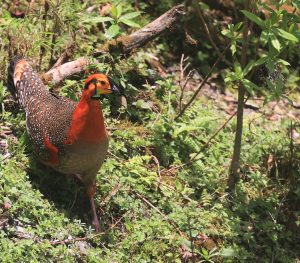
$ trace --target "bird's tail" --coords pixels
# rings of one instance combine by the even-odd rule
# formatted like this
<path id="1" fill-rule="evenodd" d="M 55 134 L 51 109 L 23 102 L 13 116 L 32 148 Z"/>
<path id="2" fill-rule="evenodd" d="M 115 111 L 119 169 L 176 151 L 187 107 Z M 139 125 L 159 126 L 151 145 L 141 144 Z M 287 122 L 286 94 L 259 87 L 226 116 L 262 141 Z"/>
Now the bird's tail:
<path id="1" fill-rule="evenodd" d="M 45 86 L 40 78 L 37 73 L 35 73 L 29 63 L 22 57 L 17 57 L 11 60 L 10 64 L 8 68 L 8 79 L 7 84 L 8 88 L 12 94 L 18 101 L 21 106 L 26 110 L 27 103 L 31 100 L 32 96 L 39 97 L 43 96 L 47 92 Z"/>
<path id="2" fill-rule="evenodd" d="M 10 61 L 7 72 L 8 72 L 7 85 L 7 87 L 8 89 L 15 99 L 18 99 L 18 95 L 14 80 L 14 74 L 16 66 L 19 61 L 23 59 L 23 57 L 17 56 Z"/>

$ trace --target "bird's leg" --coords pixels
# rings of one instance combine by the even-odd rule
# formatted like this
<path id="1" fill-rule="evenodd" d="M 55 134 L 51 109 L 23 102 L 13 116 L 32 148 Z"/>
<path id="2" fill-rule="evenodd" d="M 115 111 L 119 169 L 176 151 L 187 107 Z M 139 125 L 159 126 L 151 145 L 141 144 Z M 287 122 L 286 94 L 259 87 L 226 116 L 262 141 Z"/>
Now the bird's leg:
<path id="1" fill-rule="evenodd" d="M 92 211 L 93 217 L 92 221 L 92 225 L 93 225 L 97 233 L 100 229 L 100 226 L 98 218 L 96 212 L 95 204 L 94 200 L 94 196 L 95 194 L 96 188 L 95 184 L 91 184 L 86 187 L 86 192 L 88 196 L 90 203 L 90 204 Z"/>
<path id="2" fill-rule="evenodd" d="M 84 183 L 83 178 L 82 179 L 81 175 L 77 174 L 72 174 L 72 176 L 82 183 Z"/>

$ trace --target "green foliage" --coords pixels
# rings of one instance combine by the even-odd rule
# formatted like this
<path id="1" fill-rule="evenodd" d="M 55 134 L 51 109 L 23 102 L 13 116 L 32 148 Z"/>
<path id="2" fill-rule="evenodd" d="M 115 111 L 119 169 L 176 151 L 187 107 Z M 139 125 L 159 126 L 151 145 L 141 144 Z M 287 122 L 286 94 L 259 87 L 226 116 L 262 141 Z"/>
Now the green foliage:
<path id="1" fill-rule="evenodd" d="M 103 1 L 51 1 L 45 22 L 45 7 L 37 2 L 23 19 L 12 18 L 11 13 L 1 7 L 0 30 L 0 54 L 5 62 L 1 64 L 0 101 L 2 106 L 0 122 L 1 147 L 0 156 L 0 254 L 2 262 L 192 262 L 293 262 L 299 259 L 299 236 L 290 226 L 291 222 L 299 225 L 299 145 L 290 143 L 290 122 L 272 122 L 255 113 L 246 116 L 244 126 L 241 178 L 232 197 L 226 191 L 227 171 L 230 163 L 235 123 L 229 123 L 217 136 L 210 140 L 228 116 L 216 108 L 216 104 L 199 97 L 180 119 L 173 121 L 179 110 L 178 99 L 181 91 L 175 75 L 166 73 L 162 78 L 146 62 L 150 53 L 159 58 L 162 64 L 172 67 L 180 62 L 177 52 L 172 54 L 170 46 L 176 42 L 176 37 L 168 37 L 170 47 L 161 39 L 127 58 L 105 55 L 98 57 L 88 71 L 102 71 L 115 78 L 127 100 L 127 104 L 115 111 L 116 101 L 112 96 L 103 98 L 102 105 L 110 136 L 109 154 L 96 179 L 97 188 L 96 203 L 103 233 L 95 234 L 91 227 L 87 201 L 81 185 L 71 178 L 61 175 L 31 159 L 34 155 L 26 136 L 25 117 L 12 103 L 12 99 L 5 89 L 6 65 L 13 51 L 19 51 L 33 59 L 37 66 L 42 53 L 41 70 L 47 70 L 59 56 L 68 45 L 74 41 L 76 48 L 70 59 L 91 54 L 93 50 L 102 46 L 106 38 L 115 38 L 128 32 L 129 27 L 138 27 L 179 1 L 160 1 L 157 7 L 155 1 L 113 1 L 107 13 L 100 17 L 95 10 L 87 15 L 86 10 L 90 5 L 104 3 Z M 299 42 L 299 33 L 295 27 L 298 20 L 293 14 L 288 14 L 278 9 L 270 10 L 270 19 L 245 11 L 241 13 L 250 19 L 258 29 L 249 48 L 249 55 L 255 52 L 252 44 L 259 43 L 262 48 L 258 55 L 243 68 L 238 62 L 227 68 L 225 81 L 234 85 L 239 82 L 243 83 L 249 93 L 253 95 L 265 89 L 252 81 L 249 76 L 252 70 L 264 64 L 272 71 L 272 64 L 275 60 L 285 71 L 288 65 L 288 51 Z M 52 89 L 61 95 L 78 101 L 85 76 L 79 74 Z M 231 49 L 234 59 L 239 55 L 242 23 L 236 23 L 222 33 L 231 40 Z M 270 80 L 266 83 L 274 99 L 282 95 L 283 83 L 274 83 Z M 210 54 L 197 47 L 195 58 L 205 67 L 209 66 Z M 299 79 L 296 71 L 288 76 L 288 86 L 297 90 Z M 193 87 L 184 94 L 184 102 L 193 92 Z M 202 10 L 209 11 L 209 4 L 200 3 Z M 13 134 L 5 135 L 3 127 L 12 129 Z M 203 45 L 212 50 L 210 44 L 204 40 Z M 140 8 L 132 6 L 136 2 L 140 3 Z M 14 46 L 8 36 L 13 36 Z M 292 1 L 296 7 L 298 1 Z"/>
<path id="2" fill-rule="evenodd" d="M 287 66 L 291 65 L 285 60 L 280 58 L 280 55 L 284 54 L 290 47 L 295 49 L 300 38 L 298 26 L 299 18 L 297 15 L 287 12 L 281 8 L 284 5 L 285 1 L 281 1 L 276 4 L 276 8 L 270 8 L 264 3 L 260 2 L 253 4 L 256 9 L 265 8 L 269 13 L 268 17 L 264 20 L 257 15 L 248 11 L 244 10 L 241 11 L 248 19 L 260 28 L 260 37 L 254 34 L 250 35 L 250 43 L 255 43 L 256 46 L 261 45 L 268 48 L 261 55 L 261 56 L 249 62 L 243 69 L 239 63 L 240 62 L 235 62 L 234 71 L 229 73 L 224 80 L 228 83 L 242 83 L 249 94 L 253 95 L 264 88 L 268 91 L 269 95 L 266 96 L 266 101 L 277 99 L 282 95 L 284 90 L 283 77 L 279 72 L 278 65 Z M 231 40 L 231 46 L 232 56 L 236 55 L 237 47 L 237 43 L 242 40 L 241 37 L 241 27 L 242 23 L 241 22 L 234 25 L 228 25 L 228 29 L 222 31 L 223 34 Z M 271 77 L 265 80 L 267 85 L 260 87 L 247 78 L 247 76 L 255 67 L 265 65 Z"/>
<path id="3" fill-rule="evenodd" d="M 119 5 L 112 5 L 110 11 L 111 17 L 101 17 L 97 16 L 93 17 L 88 17 L 82 21 L 85 23 L 90 24 L 95 24 L 99 23 L 110 22 L 110 25 L 106 31 L 105 35 L 108 39 L 112 39 L 115 38 L 121 34 L 123 30 L 122 27 L 122 23 L 124 26 L 124 24 L 128 26 L 129 27 L 139 28 L 141 26 L 132 20 L 137 17 L 142 13 L 140 12 L 127 12 L 124 14 L 123 5 L 121 4 L 117 4 Z"/>

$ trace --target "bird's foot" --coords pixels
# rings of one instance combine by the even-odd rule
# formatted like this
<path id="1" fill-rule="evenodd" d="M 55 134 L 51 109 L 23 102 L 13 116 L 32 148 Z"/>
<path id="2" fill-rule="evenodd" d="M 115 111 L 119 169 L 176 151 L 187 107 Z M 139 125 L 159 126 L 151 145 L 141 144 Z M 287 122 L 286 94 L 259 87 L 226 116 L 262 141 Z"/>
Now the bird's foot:
<path id="1" fill-rule="evenodd" d="M 96 232 L 99 232 L 100 228 L 99 220 L 98 219 L 95 206 L 94 197 L 96 189 L 95 184 L 91 185 L 88 185 L 86 188 L 86 192 L 89 198 L 91 208 L 92 212 L 93 220 L 92 219 L 92 224 L 94 227 Z"/>
<path id="2" fill-rule="evenodd" d="M 92 223 L 93 227 L 94 227 L 96 232 L 99 232 L 100 230 L 100 224 L 98 219 L 97 216 L 93 218 Z"/>

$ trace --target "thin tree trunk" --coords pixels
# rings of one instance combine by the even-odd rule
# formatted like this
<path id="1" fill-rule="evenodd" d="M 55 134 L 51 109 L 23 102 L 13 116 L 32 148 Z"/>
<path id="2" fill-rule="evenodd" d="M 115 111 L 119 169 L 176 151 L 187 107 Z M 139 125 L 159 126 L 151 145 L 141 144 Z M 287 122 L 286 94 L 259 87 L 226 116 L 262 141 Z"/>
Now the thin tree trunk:
<path id="1" fill-rule="evenodd" d="M 238 92 L 238 97 L 237 120 L 237 124 L 235 137 L 234 148 L 231 164 L 229 172 L 229 176 L 227 184 L 228 189 L 231 193 L 234 189 L 236 184 L 239 179 L 240 163 L 241 144 L 242 140 L 243 122 L 244 101 L 245 91 L 244 86 L 240 82 Z M 246 61 L 248 45 L 248 33 L 249 27 L 248 20 L 245 16 L 244 22 L 243 35 L 243 39 L 241 59 L 241 63 L 242 69 L 246 65 Z M 245 1 L 245 10 L 249 10 L 249 0 Z"/>

